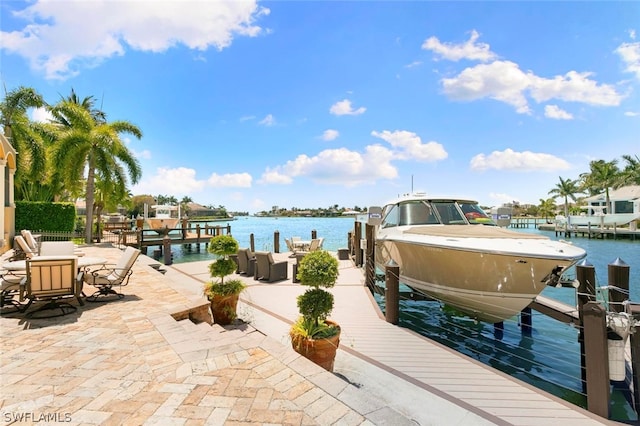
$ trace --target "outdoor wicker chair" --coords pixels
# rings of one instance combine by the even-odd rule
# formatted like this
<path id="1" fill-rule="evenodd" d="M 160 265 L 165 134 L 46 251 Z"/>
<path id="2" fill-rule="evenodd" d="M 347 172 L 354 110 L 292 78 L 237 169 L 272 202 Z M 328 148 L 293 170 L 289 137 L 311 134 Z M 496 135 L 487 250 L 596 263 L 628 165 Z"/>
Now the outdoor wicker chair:
<path id="1" fill-rule="evenodd" d="M 271 252 L 255 252 L 256 260 L 256 269 L 253 277 L 257 280 L 272 282 L 282 280 L 286 280 L 288 276 L 288 261 L 275 262 Z"/>
<path id="2" fill-rule="evenodd" d="M 256 260 L 255 256 L 251 250 L 247 248 L 248 249 L 239 249 L 237 257 L 238 265 L 238 273 L 242 275 L 253 276 L 254 274 L 255 264 Z"/>

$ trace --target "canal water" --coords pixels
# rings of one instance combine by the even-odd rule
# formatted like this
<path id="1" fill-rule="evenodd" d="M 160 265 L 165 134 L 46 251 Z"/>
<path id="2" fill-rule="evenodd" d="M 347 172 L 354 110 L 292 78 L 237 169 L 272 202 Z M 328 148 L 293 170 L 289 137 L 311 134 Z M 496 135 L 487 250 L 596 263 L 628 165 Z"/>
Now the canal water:
<path id="1" fill-rule="evenodd" d="M 521 334 L 517 317 L 505 322 L 502 337 L 495 334 L 493 325 L 475 321 L 437 302 L 402 300 L 400 310 L 400 325 L 413 330 L 471 357 L 577 405 L 586 407 L 586 398 L 582 391 L 579 350 L 577 329 L 540 314 L 533 312 L 533 330 L 530 336 Z M 326 218 L 273 218 L 241 217 L 228 223 L 231 227 L 231 232 L 243 248 L 249 246 L 250 236 L 253 232 L 256 250 L 274 250 L 274 231 L 279 231 L 281 251 L 287 250 L 283 239 L 295 236 L 310 240 L 312 231 L 316 232 L 317 236 L 325 238 L 323 248 L 332 251 L 347 247 L 347 235 L 354 227 L 354 217 Z M 640 241 L 590 239 L 582 237 L 574 237 L 567 241 L 588 251 L 586 261 L 596 267 L 596 286 L 607 286 L 608 265 L 619 259 L 630 266 L 630 300 L 640 303 Z M 636 421 L 636 416 L 627 400 L 629 396 L 622 390 L 615 389 L 612 395 L 612 419 L 622 421 Z M 214 259 L 202 245 L 199 250 L 192 246 L 172 246 L 174 263 Z M 576 306 L 576 294 L 573 288 L 555 288 L 547 287 L 542 294 L 570 305 Z M 523 228 L 516 231 L 543 234 L 553 239 L 563 239 L 551 231 L 539 231 L 533 228 Z M 384 298 L 376 295 L 376 300 L 384 311 Z M 217 222 L 215 224 L 225 226 L 228 222 Z"/>

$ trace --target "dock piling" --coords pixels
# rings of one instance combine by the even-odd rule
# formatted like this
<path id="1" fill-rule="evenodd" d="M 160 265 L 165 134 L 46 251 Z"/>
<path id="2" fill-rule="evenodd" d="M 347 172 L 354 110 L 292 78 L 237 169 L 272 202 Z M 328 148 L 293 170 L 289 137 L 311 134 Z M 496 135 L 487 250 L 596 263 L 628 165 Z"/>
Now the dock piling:
<path id="1" fill-rule="evenodd" d="M 521 328 L 521 333 L 527 336 L 531 336 L 532 332 L 532 311 L 530 307 L 525 307 L 521 312 L 520 318 Z"/>
<path id="2" fill-rule="evenodd" d="M 399 266 L 391 259 L 385 266 L 385 317 L 386 321 L 394 325 L 398 324 L 399 316 L 399 273 L 400 275 Z"/>
<path id="3" fill-rule="evenodd" d="M 622 259 L 616 258 L 613 262 L 608 265 L 608 291 L 609 309 L 618 313 L 624 311 L 624 303 L 629 297 L 629 285 L 630 267 Z"/>
<path id="4" fill-rule="evenodd" d="M 608 347 L 606 325 L 606 311 L 602 305 L 597 302 L 589 302 L 584 305 L 582 310 L 583 318 L 584 344 L 586 356 L 585 370 L 587 393 L 587 407 L 589 411 L 604 418 L 609 418 L 610 388 L 608 351 L 601 349 Z"/>
<path id="5" fill-rule="evenodd" d="M 581 375 L 581 380 L 583 393 L 586 393 L 586 361 L 585 352 L 583 306 L 591 301 L 595 301 L 595 267 L 585 260 L 576 265 L 576 278 L 579 282 L 579 286 L 577 292 L 577 305 L 579 317 L 580 328 L 578 336 L 578 340 L 580 347 Z"/>

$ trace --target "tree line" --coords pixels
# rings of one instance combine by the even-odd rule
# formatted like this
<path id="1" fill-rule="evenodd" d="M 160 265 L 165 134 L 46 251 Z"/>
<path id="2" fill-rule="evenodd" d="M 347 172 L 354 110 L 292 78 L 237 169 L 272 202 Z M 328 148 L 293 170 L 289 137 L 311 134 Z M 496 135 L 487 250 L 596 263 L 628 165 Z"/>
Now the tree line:
<path id="1" fill-rule="evenodd" d="M 581 174 L 575 179 L 559 177 L 559 182 L 547 193 L 553 197 L 545 199 L 540 199 L 539 214 L 546 217 L 555 213 L 557 209 L 555 199 L 560 196 L 564 202 L 564 216 L 566 217 L 571 213 L 576 213 L 580 202 L 583 198 L 605 193 L 605 207 L 607 212 L 611 212 L 610 190 L 630 185 L 640 185 L 640 158 L 636 155 L 621 155 L 624 164 L 620 165 L 618 158 L 610 161 L 594 160 L 589 163 L 590 170 Z M 575 207 L 570 206 L 569 199 L 576 203 Z"/>

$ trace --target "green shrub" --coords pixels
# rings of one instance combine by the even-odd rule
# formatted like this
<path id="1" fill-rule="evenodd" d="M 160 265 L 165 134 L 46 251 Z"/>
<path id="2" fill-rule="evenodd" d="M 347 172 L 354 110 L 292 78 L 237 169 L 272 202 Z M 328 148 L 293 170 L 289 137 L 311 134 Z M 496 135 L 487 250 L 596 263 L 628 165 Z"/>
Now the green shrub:
<path id="1" fill-rule="evenodd" d="M 338 328 L 326 323 L 325 321 L 333 309 L 334 303 L 333 295 L 320 287 L 330 288 L 334 286 L 339 274 L 337 259 L 328 252 L 323 250 L 318 250 L 305 255 L 299 263 L 297 277 L 303 285 L 312 286 L 297 298 L 297 305 L 301 316 L 292 327 L 292 332 L 310 339 L 330 337 L 338 333 Z"/>
<path id="2" fill-rule="evenodd" d="M 236 262 L 229 256 L 238 252 L 239 245 L 236 239 L 229 235 L 218 235 L 210 239 L 208 250 L 218 258 L 209 265 L 210 275 L 215 278 L 220 278 L 219 282 L 215 280 L 206 283 L 204 287 L 204 294 L 210 299 L 215 295 L 227 296 L 234 294 L 238 294 L 247 286 L 240 280 L 231 280 L 225 283 L 224 277 L 233 273 L 237 267 Z"/>
<path id="3" fill-rule="evenodd" d="M 42 202 L 16 201 L 15 220 L 15 229 L 18 231 L 24 229 L 43 231 L 53 231 L 70 232 L 74 231 L 76 223 L 76 213 L 75 204 L 66 202 L 64 203 Z"/>

